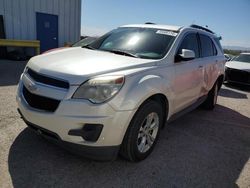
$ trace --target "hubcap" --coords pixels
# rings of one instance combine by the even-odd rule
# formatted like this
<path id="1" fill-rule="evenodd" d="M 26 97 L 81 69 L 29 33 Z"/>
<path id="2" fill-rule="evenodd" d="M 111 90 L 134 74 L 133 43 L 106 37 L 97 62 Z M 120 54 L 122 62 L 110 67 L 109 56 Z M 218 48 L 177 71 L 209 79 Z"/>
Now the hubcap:
<path id="1" fill-rule="evenodd" d="M 159 117 L 157 113 L 153 112 L 147 115 L 147 116 L 142 123 L 138 134 L 137 143 L 138 150 L 142 153 L 144 153 L 148 151 L 152 146 L 156 138 L 158 132 L 159 126 Z"/>

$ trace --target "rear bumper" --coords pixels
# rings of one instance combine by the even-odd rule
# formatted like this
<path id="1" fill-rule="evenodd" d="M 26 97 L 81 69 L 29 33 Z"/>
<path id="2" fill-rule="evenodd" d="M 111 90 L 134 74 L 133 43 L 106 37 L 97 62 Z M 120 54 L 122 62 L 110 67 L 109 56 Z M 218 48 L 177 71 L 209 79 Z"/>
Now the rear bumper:
<path id="1" fill-rule="evenodd" d="M 89 146 L 78 144 L 72 143 L 65 141 L 62 140 L 59 135 L 51 131 L 34 124 L 26 120 L 24 116 L 22 114 L 18 108 L 18 111 L 22 118 L 29 128 L 35 132 L 37 134 L 51 141 L 56 144 L 72 153 L 91 159 L 103 161 L 108 161 L 115 160 L 118 154 L 120 146 Z"/>

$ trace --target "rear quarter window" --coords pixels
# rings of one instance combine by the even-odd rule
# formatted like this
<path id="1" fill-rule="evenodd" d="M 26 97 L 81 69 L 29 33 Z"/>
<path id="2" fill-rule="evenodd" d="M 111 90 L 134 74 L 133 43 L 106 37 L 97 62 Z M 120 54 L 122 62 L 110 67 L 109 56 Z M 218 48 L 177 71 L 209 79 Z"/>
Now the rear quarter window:
<path id="1" fill-rule="evenodd" d="M 223 49 L 220 42 L 221 38 L 222 37 L 215 37 L 214 40 L 218 47 L 219 47 L 219 51 L 222 53 L 223 53 Z"/>

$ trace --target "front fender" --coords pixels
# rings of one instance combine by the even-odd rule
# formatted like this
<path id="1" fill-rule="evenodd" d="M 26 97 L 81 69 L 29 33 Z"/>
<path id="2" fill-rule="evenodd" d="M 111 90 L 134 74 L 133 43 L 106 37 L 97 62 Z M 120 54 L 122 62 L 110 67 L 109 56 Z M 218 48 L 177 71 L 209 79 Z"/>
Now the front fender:
<path id="1" fill-rule="evenodd" d="M 112 100 L 108 103 L 116 110 L 134 110 L 138 108 L 143 102 L 153 95 L 157 94 L 161 94 L 165 95 L 168 100 L 169 104 L 169 110 L 171 109 L 172 103 L 173 93 L 170 88 L 171 84 L 171 82 L 167 79 L 160 75 L 152 74 L 148 74 L 144 75 L 136 75 L 126 79 L 126 82 L 124 86 L 117 96 Z"/>

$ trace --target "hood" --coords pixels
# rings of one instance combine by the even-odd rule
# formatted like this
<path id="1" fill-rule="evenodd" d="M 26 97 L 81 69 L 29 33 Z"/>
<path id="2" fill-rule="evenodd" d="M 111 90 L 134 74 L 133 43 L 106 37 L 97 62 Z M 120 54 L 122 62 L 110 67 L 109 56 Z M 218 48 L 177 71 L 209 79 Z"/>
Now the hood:
<path id="1" fill-rule="evenodd" d="M 27 66 L 39 73 L 67 80 L 72 84 L 80 84 L 84 81 L 91 76 L 95 76 L 97 75 L 111 73 L 116 71 L 120 71 L 128 69 L 132 69 L 141 67 L 145 66 L 146 67 L 154 65 L 155 60 L 142 59 L 119 55 L 108 52 L 106 52 L 78 47 L 74 47 L 76 48 L 71 48 L 54 51 L 49 53 L 40 55 L 32 58 L 29 62 Z"/>
<path id="2" fill-rule="evenodd" d="M 228 63 L 227 61 L 225 66 L 229 68 L 241 70 L 250 72 L 250 63 L 235 61 L 229 61 Z"/>

